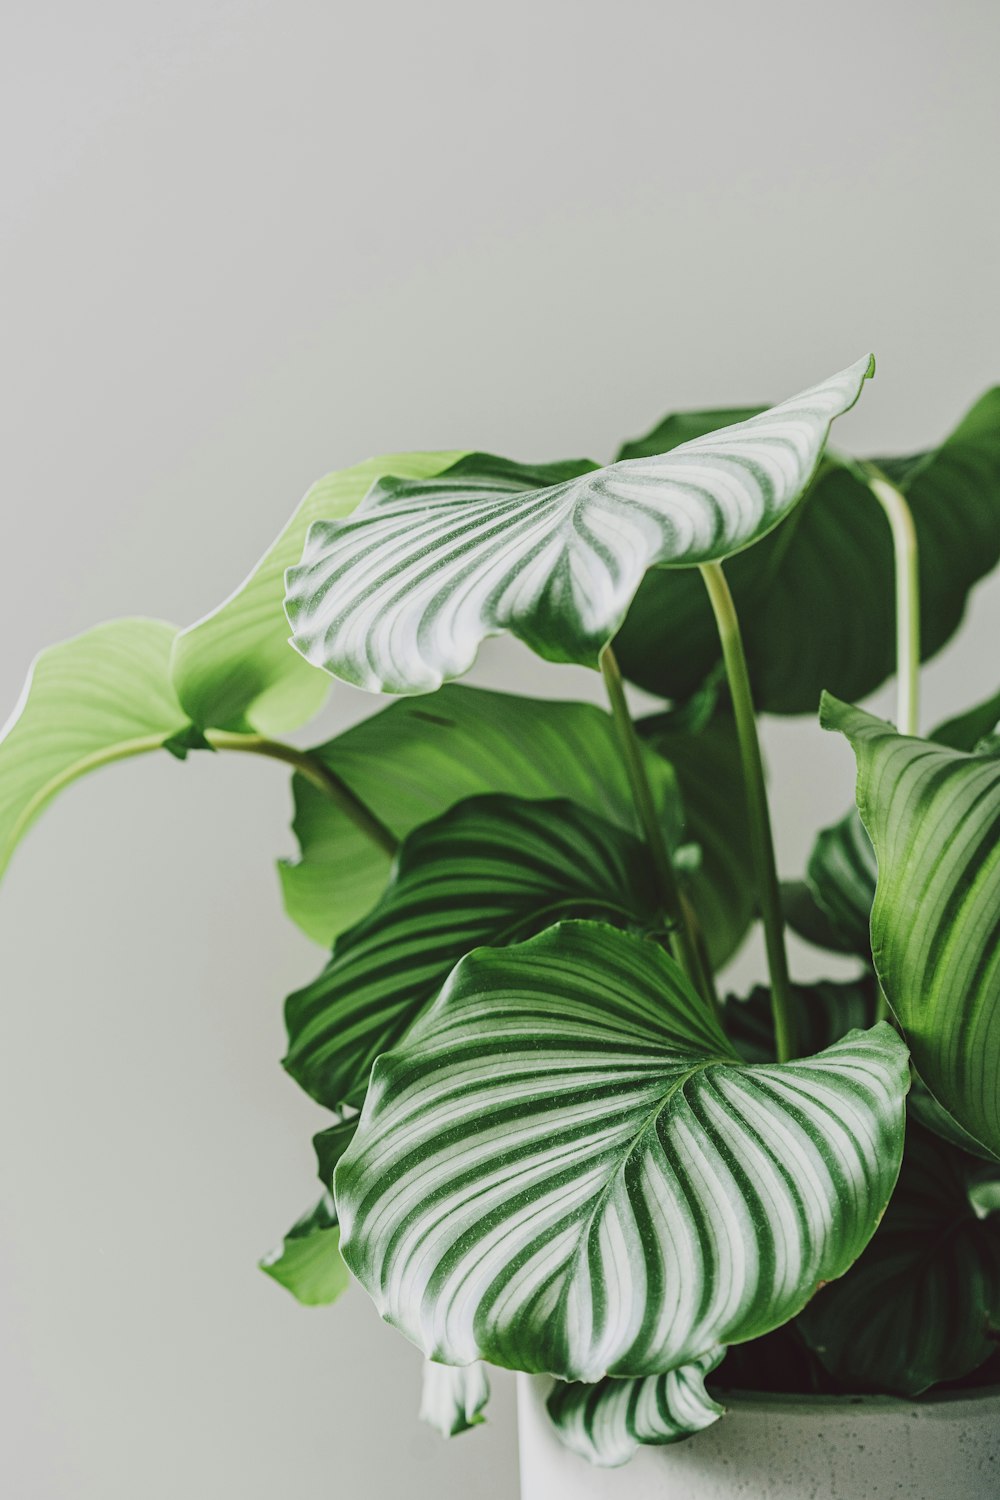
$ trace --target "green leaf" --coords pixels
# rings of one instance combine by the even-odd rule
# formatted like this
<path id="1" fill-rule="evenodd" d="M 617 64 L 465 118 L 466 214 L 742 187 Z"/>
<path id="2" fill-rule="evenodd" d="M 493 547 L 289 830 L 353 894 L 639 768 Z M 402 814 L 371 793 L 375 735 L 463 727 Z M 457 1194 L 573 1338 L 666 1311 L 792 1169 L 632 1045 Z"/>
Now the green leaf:
<path id="1" fill-rule="evenodd" d="M 445 1437 L 451 1437 L 480 1425 L 486 1420 L 483 1414 L 490 1395 L 488 1376 L 482 1364 L 478 1362 L 465 1367 L 448 1366 L 428 1360 L 424 1366 L 420 1418 Z"/>
<path id="2" fill-rule="evenodd" d="M 867 1244 L 888 1199 L 901 1161 L 907 1050 L 887 1024 L 853 1034 L 815 1058 L 759 1068 L 743 1064 L 674 961 L 653 943 L 599 924 L 572 921 L 512 949 L 479 951 L 465 958 L 401 1047 L 376 1062 L 358 1132 L 335 1177 L 345 1259 L 383 1314 L 431 1357 L 463 1364 L 476 1359 L 571 1380 L 658 1374 L 700 1357 L 711 1345 L 754 1338 L 797 1314 L 820 1282 L 842 1274 Z"/>
<path id="3" fill-rule="evenodd" d="M 655 565 L 687 566 L 731 556 L 764 536 L 789 514 L 813 476 L 833 419 L 853 405 L 874 365 L 869 358 L 755 419 L 691 441 L 657 458 L 637 458 L 558 482 L 483 460 L 476 472 L 421 483 L 380 481 L 350 520 L 313 525 L 301 564 L 288 573 L 286 606 L 296 647 L 311 663 L 370 691 L 426 693 L 469 669 L 484 638 L 507 630 L 546 659 L 596 666 L 600 652 L 617 632 L 646 570 Z"/>
<path id="4" fill-rule="evenodd" d="M 183 733 L 189 723 L 170 686 L 168 663 L 176 627 L 155 620 L 125 619 L 100 626 L 68 641 L 43 650 L 34 661 L 17 707 L 0 735 L 0 873 L 5 868 L 19 840 L 53 797 L 74 779 L 109 762 L 158 748 Z"/>
<path id="5" fill-rule="evenodd" d="M 876 1012 L 875 979 L 869 975 L 857 980 L 841 981 L 820 980 L 805 984 L 794 983 L 790 986 L 799 1049 L 806 1055 L 822 1051 L 853 1031 L 870 1027 L 874 1023 Z M 770 992 L 768 986 L 758 985 L 753 988 L 745 999 L 729 996 L 726 1001 L 723 1018 L 726 1032 L 741 1057 L 751 1062 L 771 1062 L 776 1058 Z"/>
<path id="6" fill-rule="evenodd" d="M 727 576 L 742 621 L 756 704 L 759 710 L 778 713 L 813 713 L 824 687 L 849 700 L 867 696 L 894 671 L 893 560 L 890 533 L 884 515 L 856 469 L 828 456 L 792 523 L 727 566 Z M 921 639 L 925 659 L 940 649 L 958 627 L 969 590 L 1000 561 L 1000 390 L 988 391 L 937 450 L 914 459 L 876 461 L 904 492 L 914 518 L 920 551 Z M 624 674 L 653 693 L 670 698 L 686 698 L 719 659 L 717 633 L 699 579 L 654 570 L 646 576 L 615 647 Z M 685 417 L 688 422 L 711 419 L 710 413 Z"/>
<path id="7" fill-rule="evenodd" d="M 334 1169 L 351 1140 L 357 1127 L 359 1117 L 356 1113 L 340 1120 L 313 1136 L 313 1145 L 317 1159 L 317 1172 L 319 1179 L 328 1192 L 332 1194 Z"/>
<path id="8" fill-rule="evenodd" d="M 284 733 L 309 719 L 321 707 L 329 688 L 329 679 L 311 669 L 289 646 L 287 624 L 283 608 L 285 570 L 299 559 L 310 525 L 317 520 L 348 516 L 375 481 L 388 475 L 417 479 L 438 475 L 463 456 L 460 452 L 389 454 L 328 475 L 311 487 L 283 531 L 237 590 L 210 614 L 180 633 L 174 650 L 173 671 L 177 692 L 188 713 L 197 725 L 241 731 L 256 730 L 267 734 Z"/>
<path id="9" fill-rule="evenodd" d="M 911 1125 L 899 1183 L 877 1234 L 857 1263 L 841 1280 L 820 1292 L 798 1320 L 798 1325 L 825 1365 L 848 1389 L 914 1396 L 940 1381 L 959 1379 L 983 1363 L 993 1353 L 1000 1324 L 1000 1224 L 989 1187 L 997 1183 L 996 1171 L 985 1177 L 980 1163 Z M 979 1215 L 984 1206 L 990 1214 L 984 1221 Z"/>
<path id="10" fill-rule="evenodd" d="M 285 1007 L 289 1045 L 284 1067 L 318 1101 L 332 1108 L 362 1104 L 374 1058 L 396 1044 L 436 995 L 456 963 L 475 946 L 515 943 L 566 915 L 600 914 L 620 923 L 654 921 L 656 881 L 647 851 L 633 836 L 567 801 L 534 802 L 493 794 L 468 800 L 413 832 L 403 844 L 386 894 L 368 917 L 338 940 L 330 962 L 315 982 L 290 996 Z"/>
<path id="11" fill-rule="evenodd" d="M 847 735 L 858 761 L 857 804 L 878 858 L 878 879 L 871 919 L 872 950 L 876 972 L 888 1000 L 909 1041 L 915 1067 L 936 1098 L 964 1129 L 995 1154 L 1000 1148 L 1000 761 L 987 755 L 966 754 L 897 733 L 890 724 L 825 695 L 820 722 Z"/>
<path id="12" fill-rule="evenodd" d="M 726 1411 L 705 1389 L 705 1377 L 716 1368 L 726 1351 L 718 1346 L 697 1359 L 663 1375 L 632 1379 L 606 1379 L 595 1384 L 557 1383 L 547 1401 L 547 1410 L 564 1446 L 597 1466 L 617 1467 L 627 1463 L 641 1445 L 669 1445 L 712 1425 Z"/>
<path id="13" fill-rule="evenodd" d="M 491 791 L 535 799 L 565 797 L 631 831 L 638 827 L 614 723 L 608 713 L 586 704 L 537 700 L 454 685 L 441 689 L 431 706 L 403 699 L 315 751 L 372 812 L 400 839 L 466 797 Z M 307 934 L 325 946 L 368 912 L 378 898 L 388 877 L 390 862 L 323 793 L 297 775 L 294 781 L 296 812 L 294 827 L 302 849 L 301 861 L 283 863 L 281 873 L 286 909 Z M 673 841 L 680 835 L 676 784 L 670 767 L 650 749 L 644 759 L 664 826 Z"/>
<path id="14" fill-rule="evenodd" d="M 755 880 L 742 770 L 734 723 L 727 708 L 720 706 L 702 723 L 695 718 L 690 728 L 687 714 L 679 722 L 674 712 L 638 721 L 639 734 L 674 768 L 684 817 L 683 837 L 701 850 L 700 864 L 687 881 L 693 907 L 704 935 L 712 968 L 719 969 L 730 959 L 742 941 L 756 912 Z"/>
<path id="15" fill-rule="evenodd" d="M 324 1196 L 315 1207 L 300 1218 L 284 1238 L 282 1245 L 258 1262 L 261 1269 L 295 1296 L 300 1303 L 307 1306 L 326 1305 L 336 1300 L 347 1288 L 350 1278 L 339 1249 L 340 1231 L 334 1202 L 328 1194 Z"/>

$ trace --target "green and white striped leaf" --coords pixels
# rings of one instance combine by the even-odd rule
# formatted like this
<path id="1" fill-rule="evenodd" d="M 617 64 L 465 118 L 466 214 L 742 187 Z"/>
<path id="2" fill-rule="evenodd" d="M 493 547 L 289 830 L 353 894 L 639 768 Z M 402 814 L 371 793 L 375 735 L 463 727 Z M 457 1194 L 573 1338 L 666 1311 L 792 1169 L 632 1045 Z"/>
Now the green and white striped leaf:
<path id="1" fill-rule="evenodd" d="M 313 664 L 370 691 L 427 693 L 469 669 L 484 638 L 507 630 L 546 659 L 596 666 L 601 650 L 616 634 L 646 570 L 658 564 L 683 567 L 731 556 L 764 536 L 791 512 L 812 478 L 833 420 L 853 405 L 874 365 L 868 357 L 825 382 L 751 420 L 686 443 L 666 455 L 628 460 L 556 482 L 536 480 L 508 465 L 482 465 L 478 473 L 450 475 L 428 483 L 378 482 L 350 520 L 314 523 L 300 565 L 288 571 L 286 606 L 296 648 Z"/>
<path id="2" fill-rule="evenodd" d="M 237 590 L 207 616 L 180 632 L 174 650 L 172 667 L 175 686 L 182 704 L 197 725 L 239 731 L 255 730 L 268 734 L 283 733 L 305 722 L 320 709 L 329 689 L 329 679 L 309 667 L 288 645 L 288 631 L 283 607 L 285 570 L 299 559 L 311 522 L 350 515 L 375 481 L 385 475 L 418 479 L 440 474 L 463 456 L 461 452 L 391 454 L 326 475 L 311 487 L 284 529 Z"/>
<path id="3" fill-rule="evenodd" d="M 402 699 L 314 752 L 399 839 L 467 797 L 494 792 L 536 799 L 564 797 L 628 830 L 637 831 L 636 815 L 614 723 L 608 713 L 588 704 L 538 700 L 451 684 L 437 694 L 432 705 Z M 390 857 L 374 845 L 327 796 L 297 775 L 293 781 L 296 809 L 294 827 L 302 849 L 300 860 L 280 866 L 286 909 L 310 937 L 328 947 L 338 934 L 364 917 L 378 899 L 389 876 Z M 646 770 L 668 839 L 675 845 L 681 833 L 676 783 L 670 767 L 651 749 L 644 752 Z"/>
<path id="4" fill-rule="evenodd" d="M 828 1369 L 847 1389 L 914 1396 L 942 1381 L 961 1378 L 984 1363 L 995 1350 L 1000 1323 L 1000 1207 L 987 1188 L 997 1184 L 999 1167 L 986 1177 L 982 1164 L 911 1124 L 899 1182 L 881 1226 L 855 1266 L 841 1280 L 819 1292 L 798 1320 L 798 1327 Z"/>
<path id="5" fill-rule="evenodd" d="M 308 1306 L 326 1305 L 336 1300 L 347 1288 L 350 1278 L 339 1249 L 340 1231 L 333 1199 L 325 1193 L 315 1207 L 301 1217 L 286 1235 L 281 1246 L 259 1261 L 260 1269 L 293 1294 L 301 1304 Z"/>
<path id="6" fill-rule="evenodd" d="M 828 696 L 823 701 L 821 723 L 846 734 L 858 759 L 857 804 L 878 859 L 878 879 L 871 919 L 872 950 L 876 972 L 889 1003 L 906 1034 L 917 1070 L 936 1098 L 961 1126 L 994 1154 L 1000 1152 L 1000 760 L 988 754 L 969 754 L 896 733 L 891 725 Z"/>
<path id="7" fill-rule="evenodd" d="M 632 835 L 567 801 L 534 802 L 498 795 L 469 799 L 410 835 L 402 846 L 388 890 L 369 917 L 338 940 L 329 964 L 314 983 L 290 996 L 285 1007 L 289 1045 L 284 1067 L 315 1099 L 331 1108 L 362 1103 L 374 1059 L 398 1042 L 439 991 L 455 964 L 475 946 L 515 943 L 567 915 L 601 915 L 614 923 L 654 922 L 657 886 L 647 851 Z"/>
<path id="8" fill-rule="evenodd" d="M 711 1397 L 705 1387 L 705 1378 L 717 1367 L 726 1351 L 718 1346 L 699 1358 L 665 1374 L 635 1379 L 607 1379 L 590 1385 L 579 1382 L 556 1384 L 547 1401 L 547 1411 L 564 1446 L 595 1465 L 614 1468 L 627 1463 L 641 1445 L 668 1445 L 684 1439 L 709 1426 L 725 1414 L 725 1408 Z"/>
<path id="9" fill-rule="evenodd" d="M 335 1185 L 345 1259 L 381 1311 L 429 1356 L 460 1365 L 481 1357 L 494 1364 L 576 1380 L 657 1374 L 701 1356 L 710 1346 L 759 1336 L 799 1312 L 819 1284 L 842 1274 L 864 1248 L 882 1214 L 899 1170 L 908 1071 L 906 1049 L 888 1025 L 853 1034 L 815 1058 L 763 1066 L 744 1065 L 674 962 L 654 943 L 593 922 L 570 922 L 508 950 L 481 950 L 465 958 L 401 1047 L 377 1060 L 356 1138 L 336 1168 Z"/>
<path id="10" fill-rule="evenodd" d="M 828 454 L 792 522 L 726 566 L 727 576 L 742 623 L 756 705 L 762 712 L 814 714 L 823 688 L 851 701 L 867 696 L 894 671 L 893 556 L 889 525 L 858 470 Z M 1000 387 L 981 398 L 952 433 L 932 452 L 901 460 L 877 459 L 876 464 L 903 490 L 914 518 L 919 543 L 922 653 L 926 659 L 936 653 L 958 628 L 970 589 L 1000 561 Z M 680 700 L 690 695 L 719 660 L 718 635 L 700 578 L 653 569 L 647 574 L 614 647 L 624 674 L 656 695 Z M 731 414 L 706 412 L 669 420 L 644 439 L 622 450 L 623 455 L 663 451 L 691 431 L 708 432 Z"/>
<path id="11" fill-rule="evenodd" d="M 6 866 L 19 840 L 56 794 L 75 779 L 113 761 L 158 748 L 185 735 L 190 723 L 170 684 L 168 665 L 176 628 L 163 622 L 144 619 L 122 619 L 97 627 L 77 637 L 42 651 L 33 663 L 19 702 L 0 736 L 0 873 Z"/>
<path id="12" fill-rule="evenodd" d="M 446 1366 L 429 1360 L 424 1363 L 420 1418 L 447 1439 L 480 1425 L 486 1420 L 484 1413 L 490 1394 L 489 1380 L 484 1366 L 479 1362 L 463 1367 Z"/>

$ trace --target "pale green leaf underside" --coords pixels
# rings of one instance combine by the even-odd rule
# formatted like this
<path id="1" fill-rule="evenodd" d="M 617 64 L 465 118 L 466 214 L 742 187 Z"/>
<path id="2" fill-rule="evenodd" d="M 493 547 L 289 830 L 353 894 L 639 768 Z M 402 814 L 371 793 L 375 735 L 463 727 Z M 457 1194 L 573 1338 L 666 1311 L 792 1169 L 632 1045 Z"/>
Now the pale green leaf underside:
<path id="1" fill-rule="evenodd" d="M 656 880 L 647 852 L 635 837 L 566 800 L 534 802 L 495 794 L 464 801 L 438 819 L 415 830 L 402 845 L 389 886 L 374 910 L 336 943 L 331 960 L 317 980 L 289 997 L 285 1011 L 289 1042 L 284 1067 L 315 1099 L 331 1108 L 362 1103 L 374 1058 L 395 1045 L 434 998 L 457 962 L 474 947 L 514 943 L 566 916 L 599 915 L 612 922 L 654 922 Z"/>
<path id="2" fill-rule="evenodd" d="M 849 1389 L 917 1395 L 940 1381 L 962 1378 L 985 1362 L 994 1351 L 1000 1322 L 1000 1217 L 994 1211 L 981 1219 L 975 1200 L 984 1198 L 984 1184 L 997 1185 L 996 1167 L 988 1178 L 978 1162 L 911 1124 L 900 1179 L 885 1216 L 869 1247 L 843 1278 L 817 1295 L 797 1321 L 800 1329 L 826 1366 Z"/>
<path id="3" fill-rule="evenodd" d="M 878 878 L 871 918 L 872 953 L 879 980 L 910 1044 L 916 1068 L 936 1098 L 969 1133 L 994 1153 L 1000 1152 L 1000 762 L 993 756 L 970 754 L 898 734 L 891 725 L 827 696 L 822 711 L 823 726 L 841 730 L 852 744 L 858 763 L 857 805 L 878 859 Z"/>
<path id="4" fill-rule="evenodd" d="M 285 1236 L 281 1246 L 260 1261 L 260 1268 L 306 1306 L 326 1305 L 336 1300 L 347 1288 L 350 1278 L 339 1249 L 340 1232 L 333 1200 L 325 1194 L 314 1208 L 304 1215 Z"/>
<path id="5" fill-rule="evenodd" d="M 237 590 L 210 614 L 181 632 L 174 651 L 173 672 L 178 696 L 194 722 L 205 728 L 252 729 L 268 734 L 284 733 L 306 721 L 321 707 L 330 683 L 289 649 L 287 624 L 283 608 L 285 570 L 299 559 L 310 526 L 315 520 L 345 517 L 354 510 L 376 479 L 389 475 L 417 480 L 437 475 L 464 456 L 457 452 L 388 454 L 327 475 L 311 487 L 283 531 Z"/>
<path id="6" fill-rule="evenodd" d="M 447 1366 L 428 1360 L 424 1364 L 420 1419 L 432 1427 L 445 1437 L 452 1437 L 483 1423 L 486 1419 L 484 1413 L 490 1394 L 489 1381 L 485 1368 L 478 1362 L 466 1367 Z"/>
<path id="7" fill-rule="evenodd" d="M 404 699 L 314 751 L 399 839 L 467 797 L 494 792 L 536 799 L 566 797 L 626 829 L 636 831 L 635 812 L 613 720 L 600 708 L 580 703 L 537 700 L 450 684 L 429 705 Z M 377 901 L 389 875 L 390 860 L 320 791 L 297 775 L 294 781 L 296 811 L 294 826 L 301 848 L 301 860 L 280 866 L 286 910 L 311 938 L 325 945 L 366 915 Z M 651 749 L 644 758 L 663 825 L 672 843 L 681 835 L 674 773 Z"/>
<path id="8" fill-rule="evenodd" d="M 557 1383 L 548 1399 L 546 1408 L 563 1444 L 581 1457 L 601 1467 L 617 1467 L 627 1463 L 641 1445 L 666 1445 L 680 1441 L 713 1424 L 726 1410 L 707 1393 L 704 1379 L 718 1366 L 726 1351 L 720 1346 L 668 1373 L 636 1379 L 606 1379 L 590 1386 L 581 1382 Z"/>
<path id="9" fill-rule="evenodd" d="M 851 1035 L 817 1057 L 773 1066 L 744 1066 L 672 960 L 655 944 L 599 924 L 570 922 L 512 949 L 471 953 L 400 1048 L 377 1061 L 358 1132 L 337 1168 L 335 1186 L 346 1260 L 382 1313 L 430 1356 L 461 1365 L 476 1359 L 571 1380 L 656 1374 L 698 1357 L 714 1344 L 753 1339 L 797 1314 L 820 1282 L 842 1274 L 865 1246 L 889 1198 L 899 1168 L 907 1071 L 906 1049 L 887 1025 Z"/>
<path id="10" fill-rule="evenodd" d="M 743 423 L 685 443 L 664 455 L 627 460 L 539 489 L 500 468 L 480 476 L 455 475 L 427 483 L 378 482 L 349 521 L 318 522 L 311 528 L 301 564 L 288 573 L 286 606 L 296 648 L 313 664 L 371 691 L 426 693 L 467 671 L 485 637 L 508 630 L 548 660 L 596 665 L 600 651 L 617 632 L 645 572 L 656 564 L 687 566 L 727 557 L 766 535 L 789 513 L 812 478 L 833 420 L 853 404 L 874 364 L 867 358 L 811 390 Z"/>
<path id="11" fill-rule="evenodd" d="M 107 763 L 157 748 L 185 729 L 189 721 L 170 685 L 168 665 L 176 628 L 161 621 L 122 618 L 42 651 L 34 662 L 17 707 L 0 736 L 0 872 L 5 868 L 17 843 L 51 799 L 72 780 Z"/>

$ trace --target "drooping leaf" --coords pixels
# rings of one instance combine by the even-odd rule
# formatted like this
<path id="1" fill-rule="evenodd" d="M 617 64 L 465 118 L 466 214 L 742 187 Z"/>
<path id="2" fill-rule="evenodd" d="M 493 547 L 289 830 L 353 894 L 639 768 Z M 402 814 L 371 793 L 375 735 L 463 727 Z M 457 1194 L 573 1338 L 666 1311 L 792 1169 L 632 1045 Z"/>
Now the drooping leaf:
<path id="1" fill-rule="evenodd" d="M 320 708 L 329 689 L 329 678 L 311 669 L 288 645 L 288 630 L 283 607 L 285 570 L 298 560 L 311 522 L 350 515 L 375 481 L 387 475 L 417 479 L 438 475 L 463 456 L 458 452 L 389 454 L 327 475 L 311 487 L 282 532 L 236 591 L 211 613 L 180 633 L 174 650 L 173 673 L 178 696 L 193 720 L 201 726 L 243 731 L 253 729 L 268 734 L 283 733 L 305 722 Z"/>
<path id="2" fill-rule="evenodd" d="M 286 1235 L 281 1245 L 258 1263 L 261 1269 L 290 1292 L 304 1306 L 317 1306 L 332 1303 L 347 1289 L 350 1277 L 339 1250 L 340 1232 L 334 1200 L 326 1193 L 314 1208 L 301 1217 Z"/>
<path id="3" fill-rule="evenodd" d="M 558 481 L 481 458 L 473 471 L 421 483 L 380 481 L 350 520 L 314 523 L 300 564 L 288 573 L 286 605 L 296 648 L 313 664 L 368 690 L 402 693 L 430 692 L 469 669 L 484 638 L 507 630 L 546 659 L 596 666 L 600 652 L 617 632 L 646 570 L 658 564 L 683 567 L 731 556 L 767 534 L 792 511 L 813 475 L 833 420 L 853 405 L 874 365 L 869 358 L 750 421 L 689 441 L 665 456 L 633 459 Z"/>
<path id="4" fill-rule="evenodd" d="M 610 715 L 595 707 L 579 703 L 538 700 L 451 684 L 437 694 L 432 704 L 401 700 L 315 751 L 370 810 L 400 838 L 467 797 L 492 791 L 535 799 L 565 797 L 627 829 L 637 830 L 635 812 L 614 724 Z M 301 860 L 280 867 L 286 908 L 308 935 L 325 945 L 371 910 L 389 876 L 390 858 L 370 842 L 324 794 L 298 776 L 294 780 L 296 814 L 294 826 L 302 849 Z M 674 842 L 680 833 L 676 784 L 669 766 L 650 749 L 644 759 L 667 835 Z"/>
<path id="5" fill-rule="evenodd" d="M 792 983 L 790 989 L 795 1016 L 798 1049 L 805 1055 L 820 1052 L 853 1031 L 869 1028 L 876 1019 L 876 983 L 871 975 L 856 980 L 840 981 L 819 980 L 806 984 Z M 728 996 L 722 1015 L 726 1032 L 741 1057 L 751 1062 L 772 1062 L 776 1056 L 770 993 L 768 986 L 758 985 L 744 998 Z"/>
<path id="6" fill-rule="evenodd" d="M 826 695 L 820 722 L 845 734 L 854 749 L 858 767 L 857 804 L 878 859 L 878 879 L 871 919 L 872 950 L 876 972 L 887 998 L 909 1041 L 915 1066 L 935 1097 L 963 1128 L 995 1154 L 1000 1152 L 1000 760 L 988 755 L 966 754 L 934 743 L 900 735 L 886 722 Z"/>
<path id="7" fill-rule="evenodd" d="M 396 1044 L 436 995 L 458 960 L 476 946 L 514 943 L 568 915 L 601 915 L 614 922 L 653 922 L 656 909 L 656 881 L 647 851 L 633 836 L 567 801 L 534 802 L 494 794 L 461 802 L 440 818 L 415 830 L 404 842 L 386 893 L 368 917 L 338 940 L 330 962 L 315 982 L 290 996 L 285 1007 L 289 1045 L 284 1067 L 314 1098 L 332 1108 L 362 1104 L 373 1060 Z"/>
<path id="8" fill-rule="evenodd" d="M 907 1070 L 905 1047 L 887 1024 L 851 1035 L 816 1058 L 756 1068 L 742 1063 L 675 963 L 655 944 L 599 924 L 571 921 L 507 951 L 481 950 L 465 958 L 401 1047 L 377 1061 L 356 1138 L 338 1165 L 335 1181 L 345 1258 L 383 1315 L 431 1356 L 461 1364 L 476 1359 L 573 1380 L 656 1374 L 695 1359 L 715 1344 L 754 1338 L 797 1313 L 820 1282 L 842 1274 L 869 1240 L 895 1182 L 900 1159 Z"/>
<path id="9" fill-rule="evenodd" d="M 713 969 L 723 966 L 741 944 L 756 911 L 755 881 L 740 756 L 732 717 L 724 706 L 718 706 L 701 722 L 687 716 L 679 722 L 674 714 L 657 715 L 638 722 L 639 733 L 672 767 L 677 780 L 684 819 L 683 838 L 692 842 L 701 852 L 700 863 L 688 880 L 691 901 L 703 932 Z"/>
<path id="10" fill-rule="evenodd" d="M 176 628 L 159 620 L 125 619 L 105 624 L 44 651 L 35 659 L 17 707 L 0 735 L 0 873 L 5 868 L 20 838 L 54 796 L 74 779 L 115 760 L 158 748 L 184 732 L 189 722 L 170 685 L 168 662 Z"/>
<path id="11" fill-rule="evenodd" d="M 860 699 L 894 672 L 893 563 L 891 540 L 885 517 L 856 468 L 828 456 L 792 522 L 727 566 L 727 576 L 743 625 L 756 705 L 765 712 L 814 713 L 823 688 L 845 699 Z M 877 461 L 905 494 L 914 517 L 920 551 L 921 639 L 925 659 L 944 646 L 959 624 L 969 591 L 1000 559 L 1000 387 L 986 393 L 938 449 L 914 459 Z M 646 577 L 615 646 L 624 674 L 659 696 L 683 699 L 693 692 L 719 658 L 715 625 L 699 579 L 653 569 Z M 689 413 L 688 422 L 712 416 Z"/>
<path id="12" fill-rule="evenodd" d="M 429 1360 L 424 1363 L 420 1419 L 448 1438 L 481 1425 L 486 1419 L 483 1413 L 490 1396 L 489 1380 L 484 1366 L 479 1362 L 463 1367 L 448 1366 Z"/>
<path id="13" fill-rule="evenodd" d="M 940 1381 L 958 1379 L 982 1364 L 995 1349 L 1000 1327 L 1000 1216 L 983 1185 L 1000 1183 L 996 1169 L 986 1178 L 981 1164 L 911 1124 L 900 1179 L 882 1223 L 860 1259 L 843 1278 L 818 1293 L 797 1323 L 828 1369 L 850 1390 L 916 1395 Z"/>
<path id="14" fill-rule="evenodd" d="M 718 1346 L 699 1358 L 668 1373 L 636 1379 L 606 1379 L 591 1385 L 578 1382 L 556 1384 L 547 1402 L 548 1413 L 565 1447 L 601 1467 L 617 1467 L 627 1463 L 641 1445 L 669 1445 L 711 1426 L 726 1410 L 707 1393 L 704 1379 L 716 1368 L 726 1351 Z"/>

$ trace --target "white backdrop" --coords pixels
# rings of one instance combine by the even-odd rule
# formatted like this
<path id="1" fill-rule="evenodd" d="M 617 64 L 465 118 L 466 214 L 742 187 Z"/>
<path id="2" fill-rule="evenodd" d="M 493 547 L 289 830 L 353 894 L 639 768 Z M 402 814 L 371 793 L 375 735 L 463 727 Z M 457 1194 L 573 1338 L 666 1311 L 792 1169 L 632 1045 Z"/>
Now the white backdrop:
<path id="1" fill-rule="evenodd" d="M 862 451 L 929 445 L 1000 372 L 995 78 L 1000 12 L 992 0 L 711 3 L 368 3 L 237 0 L 10 0 L 0 41 L 2 130 L 0 699 L 12 705 L 34 650 L 106 617 L 139 611 L 187 624 L 234 587 L 316 475 L 389 448 L 479 446 L 527 458 L 602 456 L 672 407 L 777 400 L 875 348 L 880 374 L 837 436 Z M 109 770 L 65 796 L 22 848 L 0 892 L 0 1414 L 0 1490 L 19 1500 L 270 1500 L 275 1494 L 515 1496 L 511 1388 L 500 1379 L 489 1428 L 446 1445 L 415 1422 L 419 1360 L 355 1290 L 334 1310 L 302 1311 L 253 1264 L 315 1194 L 309 1143 L 319 1113 L 281 1072 L 281 997 L 322 959 L 282 918 L 271 857 L 290 850 L 287 783 L 277 767 L 196 756 L 184 767 L 163 756 Z M 851 761 L 843 743 L 802 723 L 767 726 L 783 871 L 797 873 L 817 821 L 837 815 L 851 792 Z M 951 650 L 928 673 L 929 718 L 995 689 L 1000 594 L 993 584 L 975 596 L 979 640 Z M 593 693 L 588 674 L 545 670 L 521 652 L 490 647 L 476 678 L 544 692 Z M 314 738 L 372 709 L 374 700 L 342 690 Z"/>

